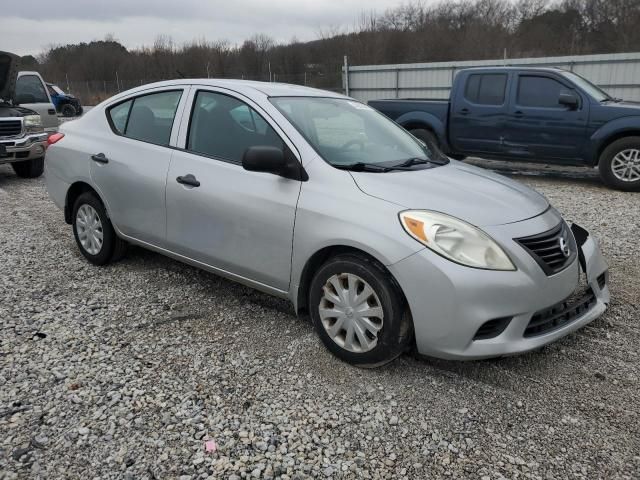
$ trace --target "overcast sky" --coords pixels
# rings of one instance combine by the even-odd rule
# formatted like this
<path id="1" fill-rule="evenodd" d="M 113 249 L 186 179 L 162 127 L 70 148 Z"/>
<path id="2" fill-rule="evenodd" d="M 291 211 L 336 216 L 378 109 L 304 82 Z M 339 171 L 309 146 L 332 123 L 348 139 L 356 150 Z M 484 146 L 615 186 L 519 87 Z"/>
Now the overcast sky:
<path id="1" fill-rule="evenodd" d="M 111 34 L 128 48 L 150 45 L 159 34 L 169 35 L 178 43 L 204 37 L 208 40 L 226 39 L 234 43 L 239 43 L 256 33 L 265 33 L 282 42 L 289 41 L 294 36 L 300 40 L 316 39 L 319 31 L 334 27 L 351 28 L 362 12 L 382 11 L 406 2 L 399 0 L 59 0 L 0 0 L 2 13 L 0 17 L 0 49 L 23 55 L 40 53 L 52 44 L 64 44 L 103 39 L 107 34 Z"/>

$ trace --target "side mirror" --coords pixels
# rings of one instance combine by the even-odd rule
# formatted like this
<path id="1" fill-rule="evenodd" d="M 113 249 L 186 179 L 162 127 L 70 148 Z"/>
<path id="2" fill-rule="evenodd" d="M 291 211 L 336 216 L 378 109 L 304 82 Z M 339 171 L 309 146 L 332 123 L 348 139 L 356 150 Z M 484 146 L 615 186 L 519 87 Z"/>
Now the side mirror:
<path id="1" fill-rule="evenodd" d="M 558 103 L 567 107 L 570 109 L 577 109 L 579 106 L 579 100 L 577 96 L 573 93 L 569 92 L 560 92 Z"/>
<path id="2" fill-rule="evenodd" d="M 24 104 L 35 103 L 35 96 L 31 94 L 22 94 L 18 96 L 17 95 L 16 102 L 18 104 Z"/>
<path id="3" fill-rule="evenodd" d="M 247 149 L 243 156 L 242 165 L 245 170 L 275 174 L 287 178 L 302 181 L 308 180 L 308 176 L 293 154 L 288 149 L 284 150 L 270 146 L 254 146 Z"/>

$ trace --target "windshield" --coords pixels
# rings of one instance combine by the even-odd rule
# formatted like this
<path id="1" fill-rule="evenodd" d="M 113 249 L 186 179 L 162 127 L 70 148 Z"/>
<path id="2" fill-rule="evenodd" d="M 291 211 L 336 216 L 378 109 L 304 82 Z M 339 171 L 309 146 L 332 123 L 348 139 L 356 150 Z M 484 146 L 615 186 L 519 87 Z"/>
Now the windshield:
<path id="1" fill-rule="evenodd" d="M 563 74 L 585 92 L 597 101 L 601 102 L 601 101 L 613 98 L 601 89 L 584 78 L 572 72 L 563 72 Z"/>
<path id="2" fill-rule="evenodd" d="M 389 166 L 403 163 L 411 159 L 427 161 L 443 161 L 444 157 L 436 151 L 425 146 L 402 128 L 373 109 L 361 103 L 346 99 L 311 97 L 273 97 L 269 99 L 327 162 L 336 167 L 361 163 L 371 165 Z"/>

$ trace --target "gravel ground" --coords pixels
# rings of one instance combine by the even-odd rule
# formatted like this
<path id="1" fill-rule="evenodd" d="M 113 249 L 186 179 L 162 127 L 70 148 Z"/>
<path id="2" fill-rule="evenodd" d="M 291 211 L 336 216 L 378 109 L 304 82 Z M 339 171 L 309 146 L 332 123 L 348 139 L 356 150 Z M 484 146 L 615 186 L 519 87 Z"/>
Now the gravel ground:
<path id="1" fill-rule="evenodd" d="M 105 268 L 91 267 L 80 255 L 62 215 L 47 197 L 43 180 L 20 180 L 7 165 L 0 168 L 0 478 L 127 478 L 131 479 L 264 478 L 542 478 L 640 478 L 639 353 L 640 261 L 638 255 L 640 195 L 606 190 L 589 171 L 529 167 L 519 179 L 543 192 L 564 214 L 597 234 L 611 266 L 613 304 L 607 314 L 583 330 L 535 353 L 490 361 L 459 363 L 404 356 L 392 364 L 376 370 L 355 369 L 334 359 L 322 346 L 307 321 L 295 318 L 289 304 L 141 249 L 132 249 L 122 262 Z M 204 444 L 215 440 L 216 451 L 205 453 Z M 505 166 L 485 161 L 485 165 L 504 170 Z"/>

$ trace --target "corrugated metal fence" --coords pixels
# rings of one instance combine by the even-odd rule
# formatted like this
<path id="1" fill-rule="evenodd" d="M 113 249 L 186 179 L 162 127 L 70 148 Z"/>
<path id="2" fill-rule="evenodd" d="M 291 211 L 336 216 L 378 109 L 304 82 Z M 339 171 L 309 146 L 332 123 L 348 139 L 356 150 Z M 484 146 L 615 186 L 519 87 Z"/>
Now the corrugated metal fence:
<path id="1" fill-rule="evenodd" d="M 346 92 L 348 85 L 349 95 L 362 101 L 386 98 L 447 98 L 455 75 L 460 69 L 472 67 L 509 66 L 553 66 L 570 70 L 586 78 L 602 88 L 614 97 L 640 101 L 640 53 L 552 57 L 496 60 L 449 62 L 384 65 L 354 66 L 343 67 L 343 86 Z"/>

